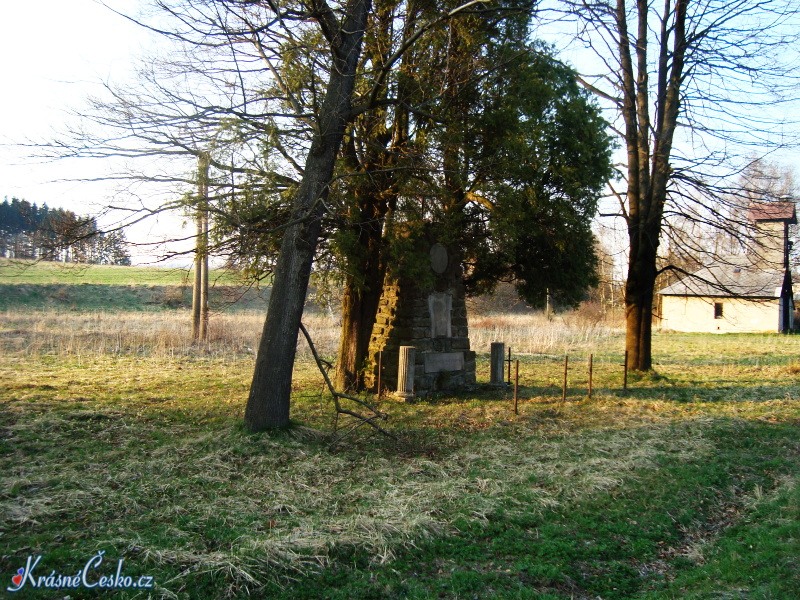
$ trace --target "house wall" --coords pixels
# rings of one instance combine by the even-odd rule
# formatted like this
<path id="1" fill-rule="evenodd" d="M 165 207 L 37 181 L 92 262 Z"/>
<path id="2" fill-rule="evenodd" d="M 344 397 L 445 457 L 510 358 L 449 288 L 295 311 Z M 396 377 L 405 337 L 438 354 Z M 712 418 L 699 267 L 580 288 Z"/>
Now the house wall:
<path id="1" fill-rule="evenodd" d="M 780 309 L 780 299 L 751 300 L 730 298 L 671 296 L 662 296 L 661 329 L 685 332 L 739 333 L 744 332 L 775 332 L 779 331 Z M 722 318 L 715 318 L 715 303 L 722 303 Z"/>

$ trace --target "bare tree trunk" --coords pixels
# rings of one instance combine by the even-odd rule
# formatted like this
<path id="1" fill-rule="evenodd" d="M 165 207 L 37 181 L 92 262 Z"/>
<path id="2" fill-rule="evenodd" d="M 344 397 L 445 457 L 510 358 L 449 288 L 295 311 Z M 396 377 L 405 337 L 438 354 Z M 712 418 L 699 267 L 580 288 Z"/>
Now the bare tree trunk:
<path id="1" fill-rule="evenodd" d="M 655 249 L 651 252 L 645 252 L 636 257 L 631 257 L 628 275 L 626 283 L 625 305 L 626 309 L 626 349 L 628 353 L 628 365 L 632 370 L 645 371 L 652 368 L 652 313 L 656 272 Z"/>
<path id="2" fill-rule="evenodd" d="M 671 177 L 670 156 L 680 105 L 680 93 L 686 47 L 685 23 L 688 0 L 675 0 L 672 47 L 666 31 L 670 11 L 667 4 L 662 22 L 662 34 L 658 42 L 659 61 L 655 94 L 656 118 L 651 118 L 647 59 L 649 26 L 647 1 L 637 0 L 637 34 L 633 44 L 627 26 L 626 0 L 617 0 L 616 16 L 623 102 L 621 108 L 625 126 L 625 138 L 627 153 L 627 191 L 628 209 L 626 217 L 629 241 L 629 268 L 625 295 L 626 317 L 626 347 L 629 357 L 629 368 L 643 372 L 652 368 L 652 320 L 656 277 L 658 273 L 656 262 L 668 185 Z"/>
<path id="3" fill-rule="evenodd" d="M 257 355 L 255 369 L 245 413 L 245 425 L 252 431 L 286 427 L 289 423 L 291 383 L 298 334 L 313 260 L 320 232 L 324 203 L 345 129 L 350 117 L 356 69 L 359 61 L 366 20 L 370 9 L 370 0 L 351 0 L 345 10 L 346 18 L 343 24 L 338 23 L 334 14 L 322 1 L 315 2 L 323 32 L 330 43 L 333 63 L 324 101 L 316 121 L 316 131 L 306 161 L 303 179 L 294 201 L 291 224 L 286 229 L 275 269 L 267 315 Z"/>

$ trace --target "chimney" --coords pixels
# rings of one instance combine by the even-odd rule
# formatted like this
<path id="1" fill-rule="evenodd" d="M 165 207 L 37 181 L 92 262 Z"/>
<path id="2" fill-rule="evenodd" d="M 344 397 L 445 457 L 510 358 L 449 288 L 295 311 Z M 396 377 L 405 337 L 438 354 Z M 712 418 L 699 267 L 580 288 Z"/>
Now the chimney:
<path id="1" fill-rule="evenodd" d="M 771 270 L 787 270 L 789 266 L 789 252 L 790 248 L 789 235 L 789 224 L 797 224 L 795 205 L 792 201 L 778 201 L 774 202 L 752 204 L 749 210 L 749 219 L 755 223 L 756 236 L 754 252 L 755 256 L 754 264 L 762 269 Z"/>

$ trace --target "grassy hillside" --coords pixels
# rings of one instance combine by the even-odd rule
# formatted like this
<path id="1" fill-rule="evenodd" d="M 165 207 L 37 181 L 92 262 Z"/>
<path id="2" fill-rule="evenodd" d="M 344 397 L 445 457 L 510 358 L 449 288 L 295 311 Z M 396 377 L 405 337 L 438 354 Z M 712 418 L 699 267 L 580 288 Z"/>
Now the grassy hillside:
<path id="1" fill-rule="evenodd" d="M 190 273 L 183 269 L 163 268 L 156 266 L 132 266 L 86 265 L 40 261 L 38 262 L 0 259 L 0 284 L 14 285 L 29 284 L 37 285 L 50 284 L 73 285 L 158 286 L 172 286 L 191 285 Z M 224 270 L 213 270 L 209 277 L 211 285 L 228 286 L 241 284 L 234 273 Z"/>
<path id="2" fill-rule="evenodd" d="M 0 259 L 0 311 L 23 307 L 30 309 L 57 309 L 74 311 L 127 310 L 148 311 L 191 307 L 192 274 L 184 270 L 153 267 L 129 267 L 98 265 L 81 265 Z M 264 310 L 269 291 L 245 287 L 235 273 L 224 270 L 215 270 L 210 273 L 210 305 L 213 311 L 227 308 Z"/>
<path id="3" fill-rule="evenodd" d="M 0 310 L 12 310 L 20 308 L 40 310 L 64 310 L 77 312 L 86 311 L 157 311 L 190 308 L 192 303 L 192 286 L 122 285 L 115 285 L 83 283 L 79 285 L 65 284 L 0 284 Z M 209 305 L 212 311 L 229 310 L 265 310 L 269 294 L 269 289 L 255 289 L 226 286 L 216 286 L 209 291 Z"/>

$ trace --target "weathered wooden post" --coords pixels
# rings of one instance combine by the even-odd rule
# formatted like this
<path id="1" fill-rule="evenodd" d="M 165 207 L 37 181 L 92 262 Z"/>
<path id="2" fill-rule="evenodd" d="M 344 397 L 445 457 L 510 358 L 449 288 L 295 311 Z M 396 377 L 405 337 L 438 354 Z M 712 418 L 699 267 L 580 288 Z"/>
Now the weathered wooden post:
<path id="1" fill-rule="evenodd" d="M 377 381 L 377 395 L 380 400 L 382 393 L 381 385 L 382 387 L 381 377 L 382 379 L 382 351 L 378 351 L 378 358 Z"/>
<path id="2" fill-rule="evenodd" d="M 500 386 L 504 385 L 504 371 L 505 347 L 503 342 L 492 342 L 491 345 L 490 370 L 490 384 Z"/>
<path id="3" fill-rule="evenodd" d="M 628 374 L 629 356 L 629 351 L 626 349 L 624 359 L 624 370 L 623 389 L 626 393 L 627 389 Z"/>
<path id="4" fill-rule="evenodd" d="M 519 360 L 515 360 L 515 368 L 514 391 L 514 411 L 515 415 L 519 415 L 518 406 L 518 399 L 519 377 Z"/>
<path id="5" fill-rule="evenodd" d="M 195 277 L 193 289 L 193 341 L 207 341 L 208 333 L 209 307 L 208 302 L 209 278 L 208 270 L 209 266 L 208 254 L 209 238 L 208 189 L 210 158 L 208 152 L 202 152 L 198 158 L 198 193 L 196 215 L 197 232 L 195 254 Z"/>
<path id="6" fill-rule="evenodd" d="M 405 399 L 410 399 L 414 397 L 415 356 L 415 346 L 400 346 L 398 372 L 397 395 Z"/>
<path id="7" fill-rule="evenodd" d="M 588 398 L 590 401 L 592 397 L 593 385 L 593 354 L 590 354 L 589 358 L 588 369 L 589 374 L 588 383 Z"/>

